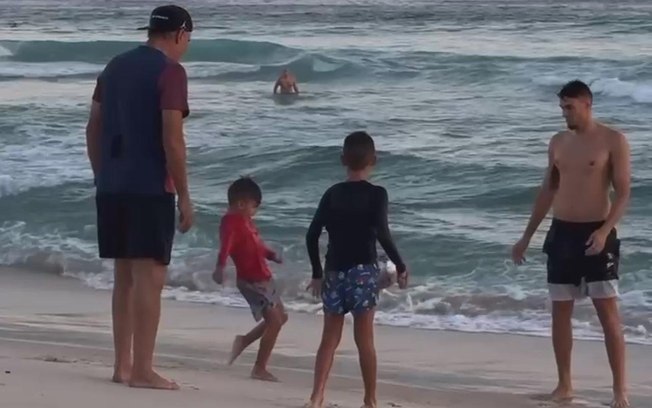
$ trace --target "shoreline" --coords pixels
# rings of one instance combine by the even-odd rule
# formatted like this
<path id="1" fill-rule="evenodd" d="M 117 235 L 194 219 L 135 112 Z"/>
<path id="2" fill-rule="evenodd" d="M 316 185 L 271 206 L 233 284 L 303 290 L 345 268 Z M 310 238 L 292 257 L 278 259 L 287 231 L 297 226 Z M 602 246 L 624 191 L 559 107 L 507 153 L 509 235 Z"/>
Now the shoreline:
<path id="1" fill-rule="evenodd" d="M 281 333 L 270 366 L 281 379 L 281 384 L 264 384 L 247 379 L 257 349 L 248 349 L 232 368 L 225 365 L 233 337 L 254 325 L 249 310 L 210 305 L 164 300 L 157 350 L 157 365 L 163 374 L 180 381 L 182 392 L 136 391 L 110 383 L 112 352 L 110 309 L 110 292 L 86 288 L 80 280 L 0 267 L 0 385 L 0 402 L 7 398 L 16 406 L 75 406 L 76 396 L 68 391 L 74 389 L 93 401 L 93 394 L 106 395 L 112 404 L 123 398 L 128 407 L 140 401 L 156 400 L 161 407 L 191 406 L 214 406 L 215 400 L 222 401 L 229 407 L 269 406 L 300 407 L 309 395 L 315 354 L 321 333 L 321 317 L 291 311 L 290 320 Z M 451 332 L 384 326 L 377 326 L 376 333 L 379 368 L 379 396 L 383 406 L 424 407 L 552 407 L 534 397 L 551 391 L 555 381 L 554 359 L 549 339 L 518 335 Z M 597 406 L 610 399 L 610 376 L 604 346 L 596 341 L 577 341 L 575 349 L 575 375 L 579 406 Z M 335 363 L 327 397 L 341 407 L 357 407 L 361 401 L 359 370 L 350 322 L 348 322 Z M 647 383 L 652 357 L 648 346 L 630 345 L 628 349 L 633 407 L 652 406 L 652 387 Z M 57 405 L 37 405 L 40 394 Z M 29 387 L 37 378 L 40 386 L 49 391 L 36 391 Z M 21 376 L 2 375 L 6 370 Z"/>

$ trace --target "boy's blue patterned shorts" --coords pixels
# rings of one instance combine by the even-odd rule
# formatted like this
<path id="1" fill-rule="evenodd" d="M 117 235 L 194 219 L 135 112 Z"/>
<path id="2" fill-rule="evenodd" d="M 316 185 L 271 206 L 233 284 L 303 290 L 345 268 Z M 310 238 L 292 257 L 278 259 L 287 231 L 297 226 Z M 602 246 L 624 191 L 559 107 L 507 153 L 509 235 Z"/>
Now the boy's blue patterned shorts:
<path id="1" fill-rule="evenodd" d="M 378 286 L 379 268 L 375 265 L 359 265 L 348 270 L 342 271 L 327 271 L 325 277 L 322 288 L 322 299 L 324 312 L 330 314 L 343 315 L 349 313 L 355 314 L 373 309 L 377 304 L 379 291 Z"/>

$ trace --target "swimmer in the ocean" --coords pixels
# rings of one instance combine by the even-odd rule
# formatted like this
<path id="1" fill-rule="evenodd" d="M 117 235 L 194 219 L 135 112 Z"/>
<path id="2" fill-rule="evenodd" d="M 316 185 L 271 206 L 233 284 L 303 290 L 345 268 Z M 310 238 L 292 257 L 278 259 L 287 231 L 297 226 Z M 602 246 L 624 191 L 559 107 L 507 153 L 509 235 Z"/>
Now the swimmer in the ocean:
<path id="1" fill-rule="evenodd" d="M 294 75 L 286 69 L 284 69 L 275 84 L 273 93 L 277 95 L 280 87 L 280 94 L 298 94 L 299 90 Z"/>

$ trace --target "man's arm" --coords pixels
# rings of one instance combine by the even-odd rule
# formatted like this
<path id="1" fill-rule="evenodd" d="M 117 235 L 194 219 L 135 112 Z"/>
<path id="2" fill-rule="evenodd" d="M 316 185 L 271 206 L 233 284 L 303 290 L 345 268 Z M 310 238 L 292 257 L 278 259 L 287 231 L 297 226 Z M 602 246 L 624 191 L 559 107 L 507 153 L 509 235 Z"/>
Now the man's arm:
<path id="1" fill-rule="evenodd" d="M 278 89 L 280 86 L 280 82 L 281 81 L 277 80 L 274 86 L 274 88 L 273 93 L 276 94 L 278 93 Z"/>
<path id="2" fill-rule="evenodd" d="M 546 216 L 552 205 L 559 182 L 559 173 L 554 163 L 554 146 L 561 134 L 556 134 L 550 141 L 548 149 L 548 164 L 542 184 L 537 194 L 529 221 L 522 237 L 529 242 L 543 220 Z"/>
<path id="3" fill-rule="evenodd" d="M 102 121 L 101 103 L 103 91 L 102 86 L 102 74 L 97 79 L 92 98 L 92 103 L 86 129 L 86 136 L 87 152 L 95 178 L 97 178 L 100 166 L 101 156 L 101 143 Z"/>
<path id="4" fill-rule="evenodd" d="M 610 156 L 610 161 L 612 177 L 612 182 L 615 193 L 615 198 L 605 222 L 602 228 L 604 232 L 608 233 L 615 227 L 625 213 L 630 199 L 631 177 L 630 148 L 625 136 L 620 133 L 616 133 L 615 138 Z"/>
<path id="5" fill-rule="evenodd" d="M 101 158 L 101 146 L 100 142 L 102 127 L 101 107 L 100 103 L 94 100 L 91 106 L 90 113 L 86 129 L 86 134 L 87 154 L 93 171 L 94 177 L 97 177 L 99 170 Z"/>
<path id="6" fill-rule="evenodd" d="M 186 146 L 183 131 L 183 116 L 181 111 L 177 110 L 162 110 L 163 139 L 163 143 L 168 171 L 173 181 L 177 193 L 181 199 L 189 198 L 189 192 L 187 179 L 186 160 L 187 159 Z"/>
<path id="7" fill-rule="evenodd" d="M 184 68 L 179 64 L 174 64 L 167 67 L 161 76 L 159 84 L 161 95 L 160 108 L 162 112 L 162 136 L 168 172 L 173 181 L 175 188 L 180 200 L 189 199 L 186 164 L 186 147 L 183 129 L 183 119 L 189 112 L 187 97 L 187 77 Z"/>
<path id="8" fill-rule="evenodd" d="M 297 84 L 295 80 L 293 83 L 293 88 L 294 92 L 298 94 L 299 93 L 299 89 Z"/>

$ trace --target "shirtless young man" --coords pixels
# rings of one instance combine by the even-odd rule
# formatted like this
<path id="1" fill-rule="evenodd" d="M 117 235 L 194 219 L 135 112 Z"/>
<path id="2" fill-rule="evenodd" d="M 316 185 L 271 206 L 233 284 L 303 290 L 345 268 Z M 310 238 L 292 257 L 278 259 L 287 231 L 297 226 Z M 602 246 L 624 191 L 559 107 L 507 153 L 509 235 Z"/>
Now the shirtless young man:
<path id="1" fill-rule="evenodd" d="M 298 94 L 299 90 L 296 82 L 296 78 L 286 69 L 284 69 L 275 84 L 273 93 L 278 95 L 278 91 L 280 87 L 281 94 Z"/>
<path id="2" fill-rule="evenodd" d="M 588 296 L 592 299 L 604 332 L 605 343 L 612 372 L 614 398 L 611 406 L 617 408 L 628 407 L 625 371 L 625 343 L 618 308 L 618 271 L 620 243 L 614 228 L 625 212 L 630 196 L 630 153 L 628 143 L 624 135 L 594 120 L 592 116 L 592 93 L 587 85 L 578 80 L 565 85 L 559 93 L 560 106 L 569 129 L 553 136 L 549 145 L 549 162 L 542 186 L 536 198 L 530 219 L 523 236 L 512 248 L 512 257 L 515 263 L 521 264 L 531 238 L 551 207 L 553 208 L 553 220 L 543 248 L 548 257 L 547 263 L 549 290 L 552 303 L 552 337 L 558 372 L 558 385 L 552 394 L 552 399 L 561 403 L 572 399 L 573 391 L 571 383 L 572 315 L 575 300 Z M 612 206 L 609 196 L 611 184 L 615 191 L 615 199 Z"/>

